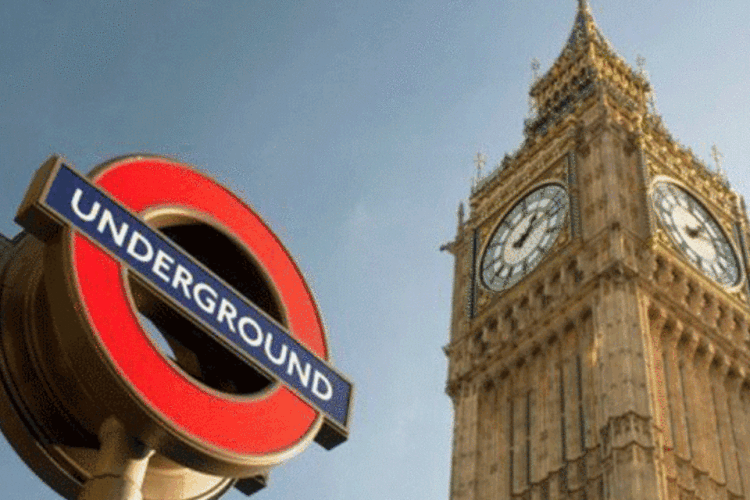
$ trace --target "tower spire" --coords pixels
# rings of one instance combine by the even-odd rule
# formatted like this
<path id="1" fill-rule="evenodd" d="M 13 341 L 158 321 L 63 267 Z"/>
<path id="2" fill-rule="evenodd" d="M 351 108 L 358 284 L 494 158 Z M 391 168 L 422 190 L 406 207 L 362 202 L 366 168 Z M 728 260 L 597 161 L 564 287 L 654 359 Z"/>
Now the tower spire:
<path id="1" fill-rule="evenodd" d="M 615 52 L 601 33 L 596 24 L 591 11 L 588 0 L 578 0 L 578 7 L 572 31 L 563 52 L 570 50 L 574 50 L 578 47 L 582 47 L 588 43 L 597 43 L 605 47 L 610 52 L 614 54 Z"/>
<path id="2" fill-rule="evenodd" d="M 528 137 L 538 132 L 543 134 L 573 108 L 575 104 L 593 93 L 597 87 L 606 86 L 612 88 L 619 95 L 627 96 L 637 108 L 646 111 L 648 104 L 648 93 L 651 87 L 643 75 L 635 72 L 615 50 L 600 30 L 595 21 L 588 0 L 577 0 L 577 9 L 571 32 L 563 49 L 548 71 L 541 77 L 533 82 L 529 93 L 537 112 L 535 116 L 525 121 L 525 133 Z"/>

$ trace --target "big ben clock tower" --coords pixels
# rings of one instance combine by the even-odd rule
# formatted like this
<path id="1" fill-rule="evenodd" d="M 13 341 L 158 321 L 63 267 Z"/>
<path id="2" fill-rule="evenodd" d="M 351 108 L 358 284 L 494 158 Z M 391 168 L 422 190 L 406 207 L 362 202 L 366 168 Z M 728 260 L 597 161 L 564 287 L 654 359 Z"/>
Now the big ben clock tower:
<path id="1" fill-rule="evenodd" d="M 750 499 L 750 314 L 747 265 L 750 228 L 743 201 L 721 174 L 709 169 L 670 135 L 651 105 L 651 87 L 641 72 L 633 70 L 613 49 L 597 27 L 585 0 L 579 0 L 572 32 L 558 59 L 529 90 L 537 112 L 525 123 L 525 142 L 472 189 L 468 217 L 460 213 L 456 237 L 447 247 L 456 258 L 450 343 L 445 348 L 449 361 L 447 391 L 453 401 L 455 417 L 450 500 Z"/>

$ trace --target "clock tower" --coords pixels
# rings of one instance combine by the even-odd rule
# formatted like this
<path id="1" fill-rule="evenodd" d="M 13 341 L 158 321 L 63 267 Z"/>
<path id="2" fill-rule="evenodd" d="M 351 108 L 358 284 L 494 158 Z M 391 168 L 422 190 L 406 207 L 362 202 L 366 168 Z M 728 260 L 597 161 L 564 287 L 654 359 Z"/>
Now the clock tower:
<path id="1" fill-rule="evenodd" d="M 586 0 L 579 0 L 572 32 L 558 59 L 530 88 L 535 114 L 524 123 L 525 141 L 472 189 L 467 217 L 460 208 L 456 238 L 445 247 L 455 256 L 451 335 L 445 350 L 449 360 L 447 390 L 455 409 L 450 500 L 750 499 L 750 314 L 747 265 L 750 227 L 742 197 L 731 189 L 722 172 L 711 170 L 671 135 L 654 109 L 650 86 L 642 71 L 632 69 L 614 50 L 597 27 Z"/>

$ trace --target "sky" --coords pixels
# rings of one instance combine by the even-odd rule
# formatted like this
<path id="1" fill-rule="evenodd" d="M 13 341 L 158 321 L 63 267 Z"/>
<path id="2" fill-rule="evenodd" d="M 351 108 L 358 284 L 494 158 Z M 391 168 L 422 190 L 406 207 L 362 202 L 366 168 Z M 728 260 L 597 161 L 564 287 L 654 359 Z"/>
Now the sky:
<path id="1" fill-rule="evenodd" d="M 245 2 L 0 0 L 0 234 L 11 237 L 21 230 L 12 219 L 35 170 L 53 152 L 65 156 L 81 173 L 114 156 L 142 152 L 166 155 L 197 167 L 233 190 L 261 214 L 293 255 L 314 293 L 326 325 L 333 362 L 356 386 L 350 440 L 329 452 L 315 445 L 272 471 L 268 487 L 252 499 L 361 500 L 448 499 L 453 407 L 444 392 L 447 364 L 442 348 L 448 341 L 453 259 L 439 248 L 455 236 L 457 205 L 469 196 L 476 152 L 486 154 L 490 166 L 520 146 L 533 58 L 546 70 L 561 51 L 575 18 L 575 0 L 264 1 Z M 590 0 L 600 30 L 632 66 L 638 54 L 644 56 L 660 114 L 674 137 L 711 165 L 710 146 L 716 143 L 733 189 L 750 197 L 750 91 L 750 2 L 645 1 Z M 60 498 L 31 472 L 4 440 L 0 439 L 0 484 L 5 498 Z M 246 498 L 235 489 L 223 498 Z"/>

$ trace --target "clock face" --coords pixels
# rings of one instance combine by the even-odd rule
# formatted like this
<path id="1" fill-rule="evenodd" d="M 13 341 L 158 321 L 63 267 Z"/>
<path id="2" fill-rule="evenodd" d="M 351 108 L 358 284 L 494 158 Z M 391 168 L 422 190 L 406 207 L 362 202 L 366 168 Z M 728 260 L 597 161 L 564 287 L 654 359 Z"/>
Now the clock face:
<path id="1" fill-rule="evenodd" d="M 700 202 L 685 190 L 670 182 L 657 182 L 653 188 L 652 199 L 655 212 L 663 228 L 692 264 L 719 284 L 728 287 L 736 286 L 740 280 L 740 269 L 739 262 L 731 244 L 716 220 Z"/>
<path id="2" fill-rule="evenodd" d="M 480 264 L 482 281 L 490 290 L 501 291 L 512 286 L 536 267 L 556 241 L 561 231 L 568 212 L 569 203 L 567 192 L 562 186 L 555 184 L 547 184 L 536 189 L 517 202 L 503 218 L 492 235 L 484 253 Z"/>

